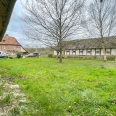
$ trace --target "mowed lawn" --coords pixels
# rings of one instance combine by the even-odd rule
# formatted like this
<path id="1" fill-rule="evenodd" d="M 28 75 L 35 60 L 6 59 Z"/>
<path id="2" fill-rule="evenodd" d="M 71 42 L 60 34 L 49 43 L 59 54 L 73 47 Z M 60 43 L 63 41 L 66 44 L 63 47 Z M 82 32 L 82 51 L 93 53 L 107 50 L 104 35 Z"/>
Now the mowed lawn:
<path id="1" fill-rule="evenodd" d="M 54 58 L 27 58 L 23 59 L 0 59 L 0 73 L 5 79 L 5 77 L 9 77 L 14 79 L 13 82 L 15 84 L 19 84 L 21 88 L 21 89 L 26 95 L 27 99 L 31 100 L 29 104 L 30 108 L 25 112 L 24 112 L 23 116 L 116 116 L 116 62 L 105 62 L 96 60 L 92 60 L 72 59 L 63 59 L 63 63 L 62 64 L 58 62 L 59 61 Z"/>

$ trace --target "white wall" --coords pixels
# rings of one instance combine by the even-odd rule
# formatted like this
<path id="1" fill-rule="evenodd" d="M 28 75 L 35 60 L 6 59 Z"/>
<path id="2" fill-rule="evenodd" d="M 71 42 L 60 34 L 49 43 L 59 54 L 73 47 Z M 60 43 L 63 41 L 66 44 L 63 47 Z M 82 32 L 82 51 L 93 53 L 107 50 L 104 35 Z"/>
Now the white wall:
<path id="1" fill-rule="evenodd" d="M 67 51 L 65 51 L 65 56 L 67 53 Z"/>
<path id="2" fill-rule="evenodd" d="M 72 50 L 72 55 L 75 56 L 76 54 L 76 50 Z"/>
<path id="3" fill-rule="evenodd" d="M 91 54 L 91 55 L 95 55 L 95 49 L 92 49 Z"/>
<path id="4" fill-rule="evenodd" d="M 111 53 L 110 49 L 106 49 L 106 55 L 110 55 L 110 51 Z M 108 50 L 108 54 L 107 52 Z"/>
<path id="5" fill-rule="evenodd" d="M 69 56 L 70 55 L 74 55 L 76 54 L 72 51 L 74 50 L 66 50 L 65 53 L 65 55 Z M 80 55 L 90 55 L 90 54 L 85 52 L 87 52 L 87 50 L 83 50 L 83 54 L 80 52 Z M 111 49 L 111 54 L 112 55 L 116 55 L 116 49 Z M 95 49 L 92 49 L 91 53 L 91 55 L 95 55 Z M 79 54 L 79 50 L 77 48 L 76 53 L 77 57 Z M 101 49 L 101 54 L 101 55 L 105 55 L 103 54 L 103 49 Z M 57 55 L 57 53 L 58 52 L 54 51 L 54 55 Z M 100 53 L 97 54 L 96 52 L 96 56 L 99 56 L 100 54 Z M 110 55 L 110 54 L 106 54 L 106 55 Z M 67 52 L 68 51 L 70 52 Z"/>
<path id="6" fill-rule="evenodd" d="M 112 49 L 111 55 L 116 55 L 116 49 Z"/>
<path id="7" fill-rule="evenodd" d="M 76 50 L 76 55 L 79 55 L 79 50 Z"/>
<path id="8" fill-rule="evenodd" d="M 70 51 L 66 53 L 68 57 L 69 54 L 70 55 Z"/>
<path id="9" fill-rule="evenodd" d="M 54 55 L 57 55 L 57 53 L 54 49 Z"/>
<path id="10" fill-rule="evenodd" d="M 70 50 L 70 55 L 74 55 L 72 53 L 72 50 Z"/>
<path id="11" fill-rule="evenodd" d="M 104 55 L 103 50 L 102 48 L 101 51 L 101 55 Z"/>
<path id="12" fill-rule="evenodd" d="M 83 55 L 86 55 L 86 50 L 83 50 Z"/>

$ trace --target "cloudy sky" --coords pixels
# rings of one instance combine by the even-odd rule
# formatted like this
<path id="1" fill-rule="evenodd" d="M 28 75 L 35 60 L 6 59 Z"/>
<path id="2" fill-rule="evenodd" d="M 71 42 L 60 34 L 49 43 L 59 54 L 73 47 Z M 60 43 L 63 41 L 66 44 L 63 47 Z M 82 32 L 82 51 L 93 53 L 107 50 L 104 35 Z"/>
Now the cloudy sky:
<path id="1" fill-rule="evenodd" d="M 22 32 L 22 29 L 24 25 L 21 19 L 20 18 L 22 14 L 23 10 L 23 6 L 21 5 L 21 1 L 25 2 L 24 1 L 26 0 L 17 0 L 13 10 L 9 24 L 7 28 L 6 33 L 7 34 L 10 36 L 11 36 L 15 37 L 18 41 L 23 47 L 28 46 L 26 45 L 32 46 L 32 43 L 36 48 L 37 44 L 38 44 L 38 47 L 44 47 L 44 45 L 40 43 L 39 43 L 35 44 L 31 42 L 30 43 L 28 39 L 27 41 Z"/>
<path id="2" fill-rule="evenodd" d="M 11 36 L 15 37 L 22 46 L 31 45 L 31 42 L 27 41 L 24 37 L 22 33 L 22 30 L 21 30 L 23 27 L 23 23 L 19 17 L 21 17 L 21 15 L 23 8 L 21 4 L 20 0 L 17 0 L 17 1 L 13 10 L 9 24 L 7 28 L 6 33 L 7 34 L 10 36 Z"/>

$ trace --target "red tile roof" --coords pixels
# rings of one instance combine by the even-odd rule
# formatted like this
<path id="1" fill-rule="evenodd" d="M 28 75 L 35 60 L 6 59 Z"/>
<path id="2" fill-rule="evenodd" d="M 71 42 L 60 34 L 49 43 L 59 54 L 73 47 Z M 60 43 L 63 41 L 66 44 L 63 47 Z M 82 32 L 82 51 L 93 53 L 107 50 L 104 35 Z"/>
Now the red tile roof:
<path id="1" fill-rule="evenodd" d="M 16 40 L 16 38 L 9 36 L 6 34 L 3 38 L 1 42 L 0 43 L 0 44 L 7 45 L 19 45 L 20 46 L 19 42 Z"/>

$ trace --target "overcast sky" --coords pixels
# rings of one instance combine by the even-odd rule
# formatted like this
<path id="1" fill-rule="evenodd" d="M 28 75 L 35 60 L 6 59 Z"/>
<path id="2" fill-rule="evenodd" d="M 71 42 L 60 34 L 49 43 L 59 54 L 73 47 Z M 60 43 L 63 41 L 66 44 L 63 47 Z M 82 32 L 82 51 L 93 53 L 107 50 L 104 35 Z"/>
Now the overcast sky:
<path id="1" fill-rule="evenodd" d="M 12 36 L 16 38 L 20 44 L 24 47 L 27 45 L 31 46 L 33 44 L 35 44 L 34 43 L 27 41 L 25 37 L 23 35 L 22 31 L 23 25 L 24 27 L 22 20 L 18 17 L 21 17 L 23 9 L 23 8 L 20 1 L 19 0 L 17 0 L 15 5 L 10 19 L 9 24 L 7 28 L 6 33 L 7 34 L 10 36 Z M 39 43 L 38 43 L 36 44 L 33 46 L 37 46 L 37 44 L 38 44 L 38 48 L 39 47 L 44 47 L 43 44 Z M 21 1 L 23 1 L 24 3 L 25 0 L 21 0 Z"/>
<path id="2" fill-rule="evenodd" d="M 23 35 L 22 33 L 23 23 L 19 17 L 21 17 L 22 9 L 23 8 L 21 4 L 20 0 L 17 0 L 17 1 L 14 7 L 10 20 L 9 24 L 7 28 L 6 33 L 7 34 L 10 36 L 11 36 L 15 37 L 22 46 L 31 45 L 32 45 L 32 43 L 26 40 Z"/>

